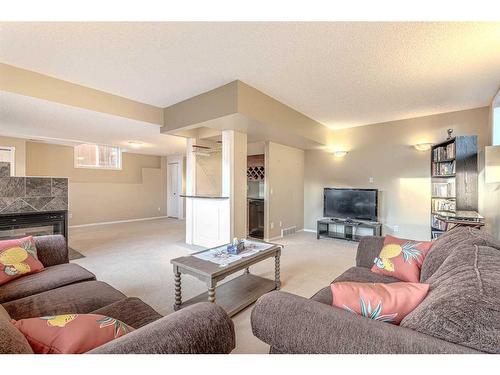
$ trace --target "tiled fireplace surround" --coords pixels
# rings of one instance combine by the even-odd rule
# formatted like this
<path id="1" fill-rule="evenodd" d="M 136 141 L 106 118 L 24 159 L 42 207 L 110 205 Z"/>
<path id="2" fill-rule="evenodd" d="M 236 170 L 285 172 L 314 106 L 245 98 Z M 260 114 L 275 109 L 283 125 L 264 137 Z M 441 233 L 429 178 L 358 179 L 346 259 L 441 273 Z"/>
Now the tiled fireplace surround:
<path id="1" fill-rule="evenodd" d="M 0 215 L 6 214 L 38 212 L 64 211 L 68 210 L 68 178 L 34 177 L 0 177 Z"/>

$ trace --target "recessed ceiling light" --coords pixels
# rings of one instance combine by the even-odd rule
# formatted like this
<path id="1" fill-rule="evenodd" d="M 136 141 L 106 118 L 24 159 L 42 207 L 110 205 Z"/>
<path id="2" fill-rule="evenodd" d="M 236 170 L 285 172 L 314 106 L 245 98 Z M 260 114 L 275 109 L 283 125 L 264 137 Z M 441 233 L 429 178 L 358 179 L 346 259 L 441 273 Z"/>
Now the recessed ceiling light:
<path id="1" fill-rule="evenodd" d="M 142 143 L 143 142 L 137 141 L 128 141 L 128 144 L 133 148 L 137 148 L 141 147 Z"/>

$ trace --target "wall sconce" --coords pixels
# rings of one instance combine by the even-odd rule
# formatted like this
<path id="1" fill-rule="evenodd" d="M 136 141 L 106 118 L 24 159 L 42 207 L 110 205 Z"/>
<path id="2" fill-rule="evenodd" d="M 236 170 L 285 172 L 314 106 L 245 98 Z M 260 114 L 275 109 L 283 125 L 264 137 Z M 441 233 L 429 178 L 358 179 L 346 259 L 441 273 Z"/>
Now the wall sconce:
<path id="1" fill-rule="evenodd" d="M 416 144 L 412 146 L 418 151 L 427 151 L 431 149 L 432 145 L 432 143 L 419 143 L 421 144 Z"/>
<path id="2" fill-rule="evenodd" d="M 129 141 L 127 142 L 129 146 L 135 149 L 137 149 L 141 147 L 142 146 L 142 142 L 138 141 Z"/>
<path id="3" fill-rule="evenodd" d="M 347 151 L 343 151 L 339 150 L 340 151 L 333 151 L 332 153 L 335 157 L 340 158 L 341 158 L 346 156 L 348 152 Z"/>

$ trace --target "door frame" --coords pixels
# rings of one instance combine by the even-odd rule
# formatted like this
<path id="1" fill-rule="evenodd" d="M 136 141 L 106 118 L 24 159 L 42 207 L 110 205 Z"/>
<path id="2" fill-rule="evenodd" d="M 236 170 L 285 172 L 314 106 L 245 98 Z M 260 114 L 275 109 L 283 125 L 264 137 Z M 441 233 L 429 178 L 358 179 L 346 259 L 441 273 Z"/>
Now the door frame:
<path id="1" fill-rule="evenodd" d="M 184 219 L 184 198 L 180 197 L 181 194 L 183 194 L 183 168 L 184 160 L 183 162 L 184 156 L 180 155 L 167 156 L 167 168 L 166 172 L 167 184 L 166 194 L 167 194 L 166 198 L 167 206 L 167 216 L 175 218 L 174 216 L 169 216 L 169 207 L 168 209 L 170 190 L 170 180 L 168 170 L 170 164 L 178 164 L 177 177 L 177 181 L 178 185 L 177 187 L 178 195 L 177 199 L 178 203 L 178 214 L 177 219 Z"/>
<path id="2" fill-rule="evenodd" d="M 0 149 L 6 150 L 11 152 L 12 154 L 12 159 L 10 173 L 11 176 L 15 176 L 16 166 L 15 147 L 13 146 L 0 146 Z"/>

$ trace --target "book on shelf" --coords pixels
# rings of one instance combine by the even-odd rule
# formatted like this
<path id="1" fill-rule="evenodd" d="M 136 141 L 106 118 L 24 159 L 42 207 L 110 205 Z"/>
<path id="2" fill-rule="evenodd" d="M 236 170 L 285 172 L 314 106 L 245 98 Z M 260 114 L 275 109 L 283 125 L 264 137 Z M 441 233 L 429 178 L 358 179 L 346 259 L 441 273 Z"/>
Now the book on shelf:
<path id="1" fill-rule="evenodd" d="M 455 174 L 456 166 L 456 162 L 454 161 L 449 161 L 451 162 L 437 163 L 432 163 L 432 175 L 435 176 L 444 176 L 453 175 Z"/>
<path id="2" fill-rule="evenodd" d="M 432 230 L 431 233 L 431 237 L 433 240 L 437 238 L 444 233 L 444 231 L 434 230 Z"/>
<path id="3" fill-rule="evenodd" d="M 431 214 L 431 222 L 432 228 L 437 229 L 435 230 L 446 231 L 447 229 L 447 223 L 443 220 L 441 220 L 438 216 L 433 214 L 432 216 Z"/>
<path id="4" fill-rule="evenodd" d="M 445 146 L 436 147 L 433 151 L 433 161 L 436 162 L 453 159 L 455 158 L 456 151 L 455 146 L 455 142 L 453 142 Z"/>
<path id="5" fill-rule="evenodd" d="M 455 212 L 456 210 L 456 202 L 457 201 L 444 198 L 433 198 L 432 201 L 432 210 L 433 212 L 442 211 Z"/>
<path id="6" fill-rule="evenodd" d="M 432 196 L 437 197 L 439 197 L 454 198 L 456 193 L 455 192 L 455 183 L 454 179 L 446 182 L 432 182 Z"/>

